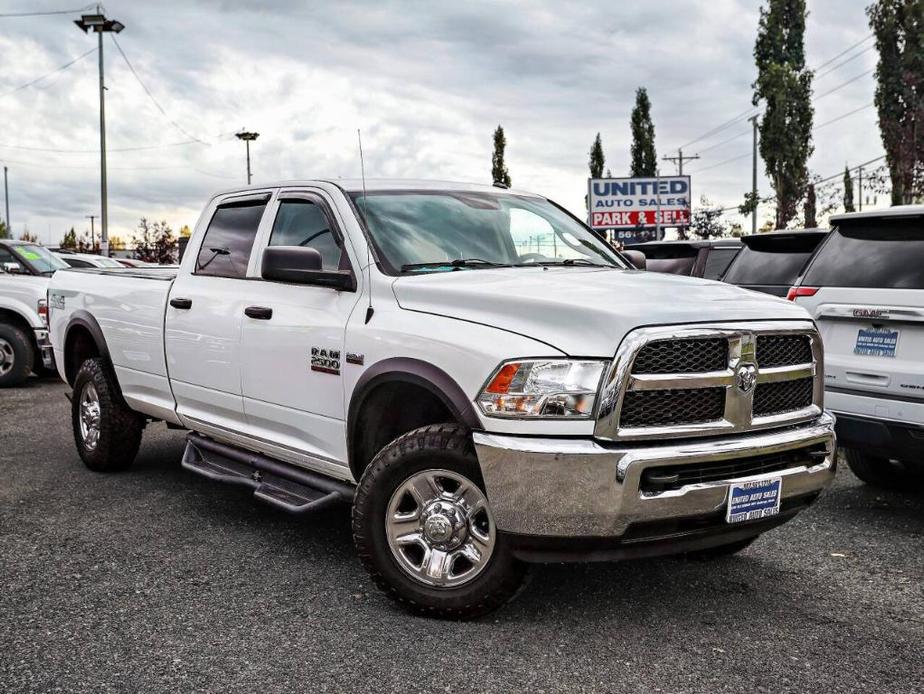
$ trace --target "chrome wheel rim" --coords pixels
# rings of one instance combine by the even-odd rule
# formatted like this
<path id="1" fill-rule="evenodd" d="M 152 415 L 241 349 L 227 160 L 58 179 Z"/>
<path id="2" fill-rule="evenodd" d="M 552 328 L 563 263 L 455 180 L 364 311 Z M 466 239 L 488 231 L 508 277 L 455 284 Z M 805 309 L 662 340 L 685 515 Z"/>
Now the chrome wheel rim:
<path id="1" fill-rule="evenodd" d="M 387 508 L 386 527 L 388 544 L 399 566 L 411 578 L 426 585 L 441 588 L 457 587 L 473 580 L 489 563 L 495 547 L 496 531 L 486 497 L 476 484 L 462 475 L 442 469 L 417 472 L 401 483 L 392 495 Z"/>
<path id="2" fill-rule="evenodd" d="M 100 404 L 97 391 L 92 383 L 87 383 L 80 394 L 78 419 L 82 441 L 85 448 L 90 451 L 95 450 L 99 442 L 100 426 Z"/>
<path id="3" fill-rule="evenodd" d="M 0 338 L 0 376 L 4 376 L 7 374 L 13 369 L 15 357 L 12 346 L 7 340 Z"/>

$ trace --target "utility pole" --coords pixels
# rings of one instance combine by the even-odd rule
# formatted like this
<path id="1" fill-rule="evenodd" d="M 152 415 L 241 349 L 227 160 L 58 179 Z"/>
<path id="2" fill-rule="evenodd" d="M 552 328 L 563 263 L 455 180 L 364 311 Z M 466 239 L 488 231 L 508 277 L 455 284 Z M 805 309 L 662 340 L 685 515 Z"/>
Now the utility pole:
<path id="1" fill-rule="evenodd" d="M 861 165 L 858 169 L 858 205 L 859 203 L 858 211 L 862 211 L 863 207 L 863 168 Z"/>
<path id="2" fill-rule="evenodd" d="M 7 232 L 12 238 L 12 231 L 10 226 L 9 209 L 8 179 L 8 168 L 5 164 L 3 168 L 4 174 L 4 183 L 5 205 L 5 221 Z"/>
<path id="3" fill-rule="evenodd" d="M 250 150 L 250 142 L 255 140 L 259 137 L 259 133 L 245 131 L 243 130 L 235 134 L 238 139 L 244 141 L 246 146 L 246 160 L 247 182 L 248 186 L 251 185 L 251 173 Z"/>
<path id="4" fill-rule="evenodd" d="M 753 206 L 752 215 L 752 234 L 757 234 L 757 140 L 758 134 L 757 115 L 750 118 L 753 127 L 752 146 L 752 202 Z"/>
<path id="5" fill-rule="evenodd" d="M 123 24 L 116 20 L 107 19 L 101 12 L 101 8 L 97 4 L 97 14 L 83 14 L 80 19 L 73 22 L 85 33 L 92 31 L 98 34 L 98 38 L 100 121 L 100 161 L 101 183 L 101 252 L 102 256 L 108 256 L 108 210 L 107 177 L 106 137 L 105 126 L 105 92 L 103 38 L 103 33 L 119 33 L 125 28 Z"/>
<path id="6" fill-rule="evenodd" d="M 95 230 L 94 221 L 97 217 L 97 215 L 87 215 L 86 218 L 90 219 L 91 225 L 91 253 L 95 246 Z"/>
<path id="7" fill-rule="evenodd" d="M 700 155 L 684 156 L 682 148 L 678 148 L 678 156 L 663 156 L 662 159 L 666 161 L 671 161 L 678 165 L 678 175 L 683 176 L 683 165 L 685 160 L 695 160 L 700 159 Z"/>

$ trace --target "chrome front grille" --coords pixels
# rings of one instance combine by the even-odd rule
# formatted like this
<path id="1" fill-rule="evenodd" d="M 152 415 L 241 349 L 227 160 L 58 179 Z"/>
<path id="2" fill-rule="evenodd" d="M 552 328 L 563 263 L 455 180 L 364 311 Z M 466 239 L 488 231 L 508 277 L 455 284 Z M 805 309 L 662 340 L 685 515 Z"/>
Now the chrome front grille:
<path id="1" fill-rule="evenodd" d="M 686 437 L 751 431 L 807 421 L 821 414 L 823 391 L 823 360 L 820 341 L 813 325 L 799 320 L 698 326 L 682 326 L 640 329 L 628 335 L 620 348 L 604 381 L 595 433 L 596 437 L 613 440 Z"/>

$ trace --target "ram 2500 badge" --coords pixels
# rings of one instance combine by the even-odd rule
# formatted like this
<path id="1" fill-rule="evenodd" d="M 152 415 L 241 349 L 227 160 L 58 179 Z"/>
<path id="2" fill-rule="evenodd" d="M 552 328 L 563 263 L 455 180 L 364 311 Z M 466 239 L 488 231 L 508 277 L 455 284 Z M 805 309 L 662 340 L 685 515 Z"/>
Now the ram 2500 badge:
<path id="1" fill-rule="evenodd" d="M 823 411 L 823 353 L 816 328 L 802 307 L 711 281 L 639 272 L 566 211 L 541 196 L 488 186 L 412 181 L 292 181 L 224 192 L 207 203 L 178 270 L 58 271 L 50 288 L 51 334 L 60 374 L 72 387 L 73 428 L 77 449 L 88 468 L 107 472 L 126 468 L 136 455 L 146 423 L 157 420 L 190 430 L 182 466 L 209 478 L 252 487 L 257 498 L 293 513 L 307 513 L 342 500 L 352 503 L 354 543 L 366 568 L 383 591 L 414 611 L 453 618 L 483 615 L 515 595 L 530 561 L 621 559 L 679 552 L 713 556 L 736 552 L 811 504 L 835 474 L 833 418 Z"/>

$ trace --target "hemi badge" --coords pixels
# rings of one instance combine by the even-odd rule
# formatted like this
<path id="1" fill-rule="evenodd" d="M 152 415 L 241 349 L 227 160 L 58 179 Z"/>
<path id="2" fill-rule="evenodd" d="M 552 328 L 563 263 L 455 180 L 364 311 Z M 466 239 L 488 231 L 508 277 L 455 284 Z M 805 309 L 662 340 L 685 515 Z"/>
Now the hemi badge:
<path id="1" fill-rule="evenodd" d="M 350 352 L 346 353 L 346 362 L 350 364 L 360 365 L 364 365 L 364 355 Z"/>

